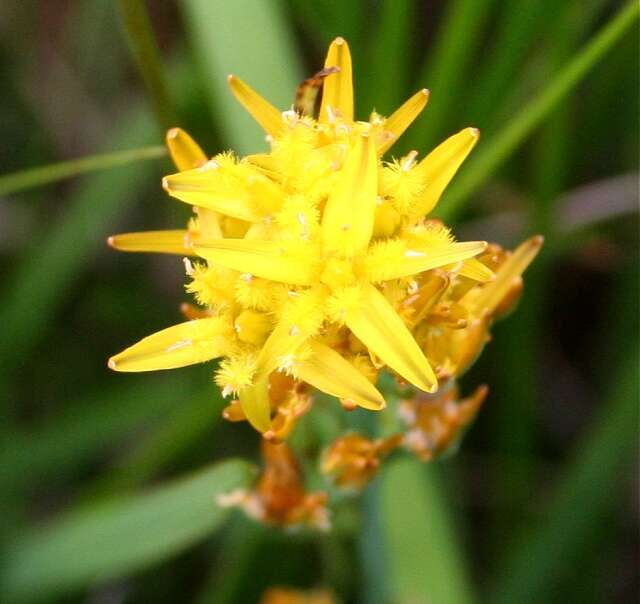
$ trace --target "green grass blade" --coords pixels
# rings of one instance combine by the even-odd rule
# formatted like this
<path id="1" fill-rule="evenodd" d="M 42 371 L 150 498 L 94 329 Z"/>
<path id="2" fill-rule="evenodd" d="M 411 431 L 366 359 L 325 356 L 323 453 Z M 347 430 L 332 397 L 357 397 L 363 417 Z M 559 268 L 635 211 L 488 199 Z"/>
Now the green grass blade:
<path id="1" fill-rule="evenodd" d="M 416 88 L 427 87 L 431 92 L 426 118 L 416 123 L 408 133 L 408 144 L 417 149 L 427 150 L 431 148 L 437 139 L 447 133 L 447 129 L 452 125 L 451 112 L 456 106 L 455 100 L 462 92 L 463 85 L 467 78 L 467 72 L 469 65 L 477 51 L 477 47 L 494 0 L 458 0 L 447 4 L 448 10 L 438 33 L 435 46 L 420 72 Z M 469 124 L 459 124 L 459 129 Z"/>
<path id="2" fill-rule="evenodd" d="M 220 525 L 227 512 L 216 505 L 214 496 L 247 485 L 252 475 L 251 467 L 243 461 L 229 460 L 143 494 L 111 501 L 80 511 L 70 512 L 47 527 L 35 530 L 15 541 L 7 550 L 1 584 L 4 601 L 27 601 L 49 594 L 82 588 L 110 578 L 128 575 L 166 559 L 210 535 Z"/>
<path id="3" fill-rule="evenodd" d="M 0 308 L 0 321 L 3 326 L 3 345 L 0 349 L 1 382 L 9 377 L 10 372 L 24 361 L 25 356 L 37 338 L 44 336 L 52 314 L 73 280 L 87 265 L 88 255 L 106 245 L 105 239 L 116 216 L 134 199 L 138 191 L 160 175 L 158 166 L 149 162 L 122 165 L 118 171 L 97 173 L 82 183 L 71 199 L 65 213 L 57 223 L 45 227 L 41 233 L 33 233 L 33 243 L 22 252 L 22 259 L 10 277 L 5 282 L 6 288 Z M 122 127 L 115 133 L 112 142 L 112 146 L 125 147 L 149 139 L 154 129 L 150 116 L 144 112 L 124 120 Z"/>
<path id="4" fill-rule="evenodd" d="M 610 399 L 604 402 L 592 425 L 591 433 L 576 453 L 574 460 L 564 473 L 566 477 L 556 494 L 554 504 L 545 515 L 538 530 L 514 552 L 499 576 L 501 581 L 490 601 L 498 604 L 546 602 L 544 595 L 554 579 L 570 568 L 574 553 L 581 548 L 586 535 L 602 515 L 616 503 L 626 466 L 630 465 L 637 447 L 638 402 L 638 369 L 640 358 L 637 350 L 627 360 L 614 384 L 614 389 Z"/>
<path id="5" fill-rule="evenodd" d="M 474 87 L 472 98 L 468 105 L 470 112 L 468 118 L 473 120 L 473 125 L 483 129 L 487 127 L 487 122 L 496 114 L 496 107 L 501 105 L 505 89 L 509 88 L 520 64 L 531 44 L 540 38 L 542 30 L 547 31 L 553 22 L 550 17 L 559 10 L 556 0 L 541 0 L 533 3 L 528 0 L 513 0 L 503 6 L 496 28 L 495 41 L 481 65 L 481 71 L 477 79 L 478 85 Z"/>
<path id="6" fill-rule="evenodd" d="M 181 406 L 183 399 L 192 396 L 190 386 L 183 374 L 173 373 L 169 375 L 156 375 L 140 378 L 93 396 L 85 396 L 78 402 L 71 402 L 63 415 L 39 428 L 22 432 L 14 431 L 4 437 L 3 446 L 0 456 L 0 465 L 3 469 L 0 482 L 3 491 L 15 493 L 18 489 L 41 483 L 42 480 L 53 475 L 58 479 L 66 477 L 81 464 L 93 461 L 100 452 L 124 437 L 139 425 L 161 419 L 173 408 Z M 211 410 L 212 420 L 216 410 Z"/>
<path id="7" fill-rule="evenodd" d="M 358 115 L 364 119 L 373 108 L 383 115 L 389 115 L 405 100 L 403 96 L 408 88 L 411 61 L 410 56 L 412 33 L 416 10 L 415 0 L 386 0 L 381 3 L 379 21 L 380 25 L 372 40 L 373 47 L 369 63 L 369 78 L 364 83 L 365 92 Z M 355 57 L 356 63 L 362 61 L 361 57 Z M 356 91 L 360 88 L 356 82 Z"/>
<path id="8" fill-rule="evenodd" d="M 142 441 L 132 454 L 127 456 L 119 466 L 101 480 L 93 487 L 92 492 L 121 492 L 152 478 L 213 429 L 222 417 L 222 410 L 225 405 L 218 388 L 212 385 L 206 389 L 186 397 L 182 395 L 173 407 Z M 173 384 L 172 392 L 181 392 L 180 386 Z"/>
<path id="9" fill-rule="evenodd" d="M 305 0 L 288 0 L 287 4 L 305 29 L 305 37 L 312 39 L 321 58 L 332 40 L 339 36 L 345 38 L 349 45 L 354 59 L 354 68 L 357 74 L 359 64 L 362 59 L 363 49 L 368 33 L 366 25 L 372 21 L 362 19 L 363 11 L 370 11 L 371 7 L 361 0 L 353 0 L 349 2 L 342 2 L 337 0 L 328 2 L 309 2 Z M 356 84 L 356 100 L 358 97 L 358 88 Z M 318 64 L 316 71 L 320 69 L 322 65 Z"/>
<path id="10" fill-rule="evenodd" d="M 387 559 L 391 594 L 395 602 L 428 602 L 432 604 L 467 604 L 474 601 L 447 503 L 443 496 L 443 486 L 438 479 L 436 468 L 425 465 L 414 459 L 401 459 L 389 466 L 382 475 L 382 524 L 384 528 L 388 551 Z"/>
<path id="11" fill-rule="evenodd" d="M 118 0 L 118 6 L 130 51 L 147 90 L 151 104 L 160 126 L 165 130 L 177 125 L 177 118 L 170 97 L 159 50 L 144 0 Z"/>
<path id="12" fill-rule="evenodd" d="M 0 196 L 6 195 L 49 184 L 91 172 L 105 170 L 126 165 L 145 160 L 166 156 L 166 148 L 159 146 L 141 148 L 90 156 L 28 169 L 13 173 L 0 175 Z"/>
<path id="13" fill-rule="evenodd" d="M 640 4 L 634 0 L 624 5 L 619 11 L 556 76 L 544 90 L 527 105 L 499 132 L 490 140 L 483 144 L 444 197 L 436 214 L 447 221 L 452 221 L 458 213 L 462 204 L 526 139 L 549 114 L 629 29 L 637 20 L 640 10 Z"/>
<path id="14" fill-rule="evenodd" d="M 228 2 L 221 0 L 185 0 L 181 5 L 194 48 L 208 91 L 215 123 L 219 128 L 225 142 L 241 154 L 255 153 L 266 147 L 264 132 L 235 100 L 228 89 L 226 77 L 229 73 L 234 73 L 249 84 L 275 106 L 284 110 L 290 108 L 293 101 L 296 87 L 303 78 L 299 58 L 294 46 L 291 32 L 283 16 L 280 3 L 269 0 L 258 2 L 243 0 Z"/>

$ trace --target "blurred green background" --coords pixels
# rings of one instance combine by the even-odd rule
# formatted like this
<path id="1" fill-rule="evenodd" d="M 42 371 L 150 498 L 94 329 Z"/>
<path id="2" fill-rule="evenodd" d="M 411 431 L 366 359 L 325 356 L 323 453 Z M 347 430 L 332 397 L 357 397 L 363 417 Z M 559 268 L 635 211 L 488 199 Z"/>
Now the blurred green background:
<path id="1" fill-rule="evenodd" d="M 341 602 L 447 604 L 553 602 L 635 602 L 638 594 L 637 442 L 638 438 L 638 3 L 603 0 L 459 0 L 312 2 L 300 0 L 188 0 L 146 3 L 133 0 L 27 0 L 0 4 L 0 364 L 2 527 L 3 547 L 0 600 L 28 602 L 255 602 L 268 585 L 329 586 Z M 228 147 L 246 153 L 266 147 L 261 133 L 227 93 L 225 75 L 234 71 L 283 110 L 291 105 L 295 85 L 321 67 L 327 45 L 338 34 L 348 39 L 354 60 L 357 116 L 366 120 L 372 107 L 387 114 L 415 90 L 427 86 L 432 94 L 428 108 L 393 151 L 426 150 L 468 124 L 481 128 L 482 140 L 437 208 L 461 239 L 487 239 L 509 247 L 535 233 L 545 234 L 546 248 L 525 277 L 525 295 L 517 311 L 494 328 L 494 339 L 462 384 L 465 393 L 481 382 L 490 384 L 490 397 L 455 457 L 427 466 L 404 460 L 389 466 L 360 499 L 342 503 L 330 535 L 278 533 L 214 508 L 211 495 L 249 483 L 252 468 L 236 458 L 257 459 L 258 434 L 220 419 L 221 402 L 207 366 L 157 374 L 121 375 L 107 371 L 106 358 L 140 337 L 179 321 L 178 306 L 186 298 L 182 263 L 174 257 L 114 253 L 104 239 L 114 232 L 181 227 L 188 212 L 163 194 L 159 179 L 173 169 L 160 148 L 166 126 L 184 126 L 211 155 Z M 51 165 L 95 154 L 88 162 Z"/>

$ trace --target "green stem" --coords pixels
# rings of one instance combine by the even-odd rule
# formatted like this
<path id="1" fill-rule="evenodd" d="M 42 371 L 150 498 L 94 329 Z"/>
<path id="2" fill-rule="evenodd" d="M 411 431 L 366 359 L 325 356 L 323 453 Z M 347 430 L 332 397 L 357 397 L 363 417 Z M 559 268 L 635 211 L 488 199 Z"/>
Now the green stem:
<path id="1" fill-rule="evenodd" d="M 558 74 L 545 89 L 526 106 L 491 140 L 485 143 L 445 196 L 439 207 L 438 216 L 447 221 L 453 221 L 461 209 L 461 204 L 484 183 L 489 177 L 524 141 L 549 114 L 629 29 L 637 19 L 640 13 L 640 5 L 636 0 L 632 0 L 626 4 Z"/>
<path id="2" fill-rule="evenodd" d="M 0 175 L 0 196 L 21 191 L 28 189 L 53 183 L 65 179 L 74 177 L 91 172 L 113 168 L 144 160 L 162 157 L 166 155 L 166 150 L 161 145 L 143 148 L 89 156 L 47 165 L 35 168 L 31 168 L 8 174 Z"/>
<path id="3" fill-rule="evenodd" d="M 160 126 L 165 130 L 177 125 L 177 118 L 170 97 L 162 65 L 160 52 L 156 40 L 144 0 L 119 0 L 118 5 L 130 51 L 145 85 L 155 114 Z"/>
<path id="4" fill-rule="evenodd" d="M 614 390 L 610 399 L 601 405 L 599 415 L 592 423 L 591 433 L 576 453 L 573 462 L 566 470 L 567 479 L 560 484 L 553 506 L 542 516 L 539 529 L 516 550 L 500 575 L 501 583 L 489 601 L 497 604 L 537 602 L 547 601 L 544 595 L 554 579 L 570 568 L 573 556 L 599 518 L 616 503 L 620 484 L 625 474 L 624 470 L 633 458 L 637 446 L 638 394 L 638 367 L 639 357 L 637 348 L 622 368 L 614 382 Z"/>

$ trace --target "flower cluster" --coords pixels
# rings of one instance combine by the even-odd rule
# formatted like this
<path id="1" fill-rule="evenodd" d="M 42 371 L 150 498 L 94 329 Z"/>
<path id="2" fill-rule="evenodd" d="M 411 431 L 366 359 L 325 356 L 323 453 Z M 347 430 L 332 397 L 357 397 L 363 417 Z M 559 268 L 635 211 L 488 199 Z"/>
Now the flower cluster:
<path id="1" fill-rule="evenodd" d="M 166 142 L 178 171 L 163 178 L 163 187 L 171 196 L 192 206 L 195 214 L 187 229 L 115 235 L 109 243 L 120 250 L 170 253 L 185 256 L 188 290 L 199 304 L 182 307 L 187 320 L 145 338 L 109 360 L 109 366 L 116 371 L 144 371 L 174 368 L 219 358 L 214 381 L 231 400 L 223 415 L 231 421 L 247 420 L 266 438 L 276 442 L 286 439 L 298 419 L 313 407 L 313 388 L 338 398 L 347 410 L 357 406 L 376 411 L 385 408 L 386 400 L 375 384 L 383 368 L 421 393 L 432 393 L 465 371 L 487 342 L 491 322 L 514 301 L 521 286 L 521 274 L 536 255 L 542 241 L 538 236 L 511 253 L 482 241 L 458 242 L 448 227 L 429 216 L 452 178 L 480 137 L 476 128 L 464 128 L 419 160 L 417 151 L 386 161 L 382 157 L 426 106 L 430 92 L 420 90 L 388 118 L 373 112 L 367 122 L 354 120 L 351 56 L 346 42 L 339 37 L 330 46 L 323 70 L 304 84 L 292 109 L 281 112 L 235 76 L 229 76 L 230 90 L 266 132 L 271 151 L 241 158 L 228 151 L 209 158 L 183 130 L 171 129 Z M 325 461 L 326 472 L 337 474 L 337 483 L 361 485 L 374 473 L 384 448 L 355 441 L 338 442 Z M 394 447 L 407 439 L 393 439 Z"/>

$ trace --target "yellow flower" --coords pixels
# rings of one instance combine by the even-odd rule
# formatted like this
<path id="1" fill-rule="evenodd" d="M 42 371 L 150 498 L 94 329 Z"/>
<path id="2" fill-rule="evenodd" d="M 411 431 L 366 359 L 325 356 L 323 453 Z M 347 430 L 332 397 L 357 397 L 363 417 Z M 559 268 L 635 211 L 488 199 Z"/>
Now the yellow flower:
<path id="1" fill-rule="evenodd" d="M 331 44 L 325 63 L 323 89 L 318 119 L 292 110 L 281 112 L 234 75 L 228 78 L 232 93 L 266 131 L 271 152 L 240 158 L 226 152 L 208 159 L 188 135 L 177 128 L 170 131 L 166 141 L 179 171 L 163 179 L 163 188 L 173 197 L 192 206 L 198 215 L 186 230 L 118 235 L 109 240 L 115 248 L 131 251 L 158 251 L 199 257 L 204 260 L 185 261 L 191 282 L 187 287 L 207 310 L 206 315 L 155 333 L 110 359 L 109 366 L 118 371 L 141 371 L 172 368 L 223 357 L 216 379 L 225 394 L 237 395 L 244 416 L 262 433 L 273 431 L 272 415 L 280 406 L 269 393 L 270 376 L 279 371 L 342 400 L 346 407 L 355 404 L 374 411 L 385 407 L 384 398 L 372 383 L 383 366 L 424 392 L 434 392 L 439 384 L 430 358 L 441 364 L 440 351 L 432 351 L 434 339 L 422 327 L 433 315 L 437 300 L 461 279 L 483 283 L 494 279 L 490 268 L 474 258 L 486 250 L 486 242 L 456 242 L 448 228 L 424 217 L 434 208 L 445 188 L 478 139 L 478 130 L 468 127 L 444 142 L 419 162 L 416 151 L 387 163 L 380 159 L 428 103 L 428 90 L 419 91 L 387 119 L 374 113 L 367 122 L 354 120 L 351 56 L 346 42 L 339 37 Z M 278 434 L 290 431 L 290 424 L 275 429 Z"/>
<path id="2" fill-rule="evenodd" d="M 383 459 L 393 451 L 403 441 L 403 436 L 399 434 L 386 438 L 371 440 L 358 434 L 349 434 L 335 440 L 322 455 L 321 468 L 322 473 L 332 479 L 336 486 L 344 490 L 357 492 L 365 487 L 376 475 Z"/>
<path id="3" fill-rule="evenodd" d="M 261 449 L 264 465 L 254 488 L 250 490 L 241 489 L 218 496 L 217 503 L 223 507 L 235 507 L 243 509 L 247 515 L 263 523 L 283 527 L 306 526 L 321 530 L 328 530 L 330 526 L 329 515 L 326 507 L 327 495 L 323 492 L 307 492 L 304 486 L 301 468 L 292 451 L 285 443 L 274 444 L 263 438 Z"/>
<path id="4" fill-rule="evenodd" d="M 404 446 L 415 454 L 423 461 L 429 461 L 450 451 L 459 441 L 464 431 L 473 420 L 488 394 L 488 388 L 484 385 L 477 388 L 471 396 L 460 400 L 458 389 L 453 383 L 449 383 L 435 394 L 418 393 L 414 398 L 400 401 L 399 412 L 400 419 L 407 425 L 407 431 L 402 438 Z"/>
<path id="5" fill-rule="evenodd" d="M 270 588 L 264 592 L 260 600 L 260 604 L 336 604 L 337 601 L 331 591 L 323 589 L 304 590 L 282 587 Z"/>

